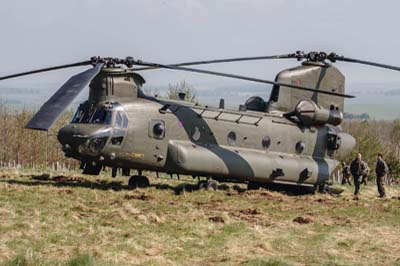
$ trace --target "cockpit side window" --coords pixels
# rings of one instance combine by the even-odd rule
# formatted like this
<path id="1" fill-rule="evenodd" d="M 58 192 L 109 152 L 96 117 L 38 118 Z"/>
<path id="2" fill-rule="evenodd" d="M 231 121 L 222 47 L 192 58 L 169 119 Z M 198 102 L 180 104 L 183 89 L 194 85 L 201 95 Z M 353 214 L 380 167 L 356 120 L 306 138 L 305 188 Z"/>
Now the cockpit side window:
<path id="1" fill-rule="evenodd" d="M 128 124 L 128 118 L 126 114 L 124 112 L 123 115 L 123 128 L 127 128 Z"/>
<path id="2" fill-rule="evenodd" d="M 121 128 L 122 126 L 122 119 L 121 112 L 117 112 L 116 114 L 115 121 L 115 127 Z"/>
<path id="3" fill-rule="evenodd" d="M 71 122 L 72 123 L 80 123 L 84 115 L 84 109 L 82 105 L 80 105 L 73 118 Z"/>

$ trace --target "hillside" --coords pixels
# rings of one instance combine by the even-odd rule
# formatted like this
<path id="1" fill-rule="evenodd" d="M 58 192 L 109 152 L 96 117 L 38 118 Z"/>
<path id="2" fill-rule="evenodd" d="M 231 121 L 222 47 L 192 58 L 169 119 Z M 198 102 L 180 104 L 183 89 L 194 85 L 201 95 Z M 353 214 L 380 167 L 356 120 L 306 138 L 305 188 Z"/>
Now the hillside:
<path id="1" fill-rule="evenodd" d="M 400 204 L 398 187 L 388 187 L 388 199 L 383 200 L 376 198 L 375 186 L 363 187 L 360 200 L 354 200 L 348 187 L 340 197 L 319 194 L 315 195 L 292 196 L 267 190 L 244 191 L 229 184 L 229 190 L 187 192 L 176 195 L 175 191 L 183 185 L 175 180 L 150 178 L 154 187 L 136 191 L 127 190 L 127 178 L 85 177 L 78 174 L 51 175 L 3 169 L 0 173 L 0 265 L 216 265 L 400 265 Z"/>

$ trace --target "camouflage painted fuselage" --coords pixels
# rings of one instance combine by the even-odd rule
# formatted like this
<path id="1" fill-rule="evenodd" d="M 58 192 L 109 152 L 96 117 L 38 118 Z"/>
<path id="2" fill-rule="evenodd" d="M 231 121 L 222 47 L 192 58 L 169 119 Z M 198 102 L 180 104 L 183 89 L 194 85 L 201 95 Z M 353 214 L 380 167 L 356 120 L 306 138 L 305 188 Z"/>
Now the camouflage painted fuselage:
<path id="1" fill-rule="evenodd" d="M 60 130 L 59 139 L 67 155 L 90 164 L 131 169 L 150 170 L 169 173 L 211 177 L 220 180 L 227 180 L 243 182 L 252 181 L 263 183 L 273 182 L 310 185 L 324 183 L 338 165 L 338 160 L 350 153 L 355 144 L 354 138 L 343 132 L 340 127 L 327 124 L 307 126 L 300 122 L 284 116 L 284 112 L 274 111 L 238 111 L 198 106 L 183 101 L 170 101 L 146 96 L 141 92 L 140 87 L 144 80 L 137 74 L 111 70 L 103 70 L 103 74 L 96 78 L 91 85 L 90 97 L 86 105 L 95 106 L 118 106 L 110 109 L 110 120 L 108 124 L 72 123 Z M 333 148 L 328 139 L 333 135 L 340 139 L 339 145 Z M 124 126 L 117 123 L 118 112 L 129 122 Z"/>

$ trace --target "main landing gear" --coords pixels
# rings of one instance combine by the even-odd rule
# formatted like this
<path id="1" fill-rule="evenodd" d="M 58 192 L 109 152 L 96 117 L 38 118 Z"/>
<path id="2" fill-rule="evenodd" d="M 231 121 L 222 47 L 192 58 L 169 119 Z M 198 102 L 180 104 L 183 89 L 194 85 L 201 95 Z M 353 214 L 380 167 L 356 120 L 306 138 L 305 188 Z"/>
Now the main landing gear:
<path id="1" fill-rule="evenodd" d="M 203 180 L 199 181 L 197 185 L 199 190 L 205 189 L 206 190 L 217 190 L 218 188 L 218 182 L 214 180 L 209 179 L 207 180 Z"/>
<path id="2" fill-rule="evenodd" d="M 138 175 L 131 176 L 128 182 L 128 186 L 130 189 L 143 188 L 150 186 L 150 182 L 148 178 L 147 177 L 142 175 L 142 171 L 138 171 Z"/>

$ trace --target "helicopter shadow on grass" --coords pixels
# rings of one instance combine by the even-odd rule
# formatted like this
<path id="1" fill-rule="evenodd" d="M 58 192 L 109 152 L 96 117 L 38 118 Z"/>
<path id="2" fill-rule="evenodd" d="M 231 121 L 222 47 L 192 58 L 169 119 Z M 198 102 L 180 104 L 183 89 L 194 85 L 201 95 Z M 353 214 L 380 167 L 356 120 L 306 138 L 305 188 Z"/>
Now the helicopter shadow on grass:
<path id="1" fill-rule="evenodd" d="M 92 181 L 85 179 L 60 175 L 52 177 L 46 174 L 40 175 L 34 175 L 26 176 L 30 179 L 22 180 L 0 180 L 0 182 L 4 183 L 20 185 L 31 186 L 45 186 L 60 187 L 81 188 L 85 188 L 103 190 L 111 190 L 118 191 L 126 189 L 129 189 L 128 186 L 123 184 L 122 181 L 110 181 L 95 179 L 97 180 Z"/>
<path id="2" fill-rule="evenodd" d="M 96 179 L 92 181 L 85 179 L 60 175 L 58 176 L 50 177 L 50 175 L 45 174 L 41 175 L 31 175 L 25 176 L 26 180 L 15 180 L 10 179 L 0 180 L 0 183 L 6 183 L 12 185 L 18 185 L 34 187 L 39 186 L 44 186 L 60 188 L 66 188 L 70 189 L 77 188 L 84 188 L 96 190 L 101 190 L 105 191 L 109 190 L 118 191 L 136 191 L 121 181 L 111 181 Z M 176 195 L 184 194 L 202 190 L 197 184 L 183 181 L 175 186 L 162 182 L 149 185 L 158 190 L 167 190 L 171 191 Z M 296 196 L 313 193 L 311 191 L 301 190 L 294 187 L 291 189 L 277 185 L 265 187 L 268 191 L 273 191 L 290 196 Z M 232 186 L 225 184 L 218 184 L 214 190 L 225 191 L 235 191 L 240 194 L 241 194 L 249 190 L 236 184 Z M 142 190 L 145 191 L 146 187 Z"/>
<path id="3" fill-rule="evenodd" d="M 61 175 L 51 177 L 47 174 L 43 174 L 41 175 L 28 175 L 26 180 L 15 180 L 8 179 L 4 180 L 0 180 L 1 183 L 5 183 L 14 185 L 33 186 L 45 186 L 61 188 L 85 188 L 97 190 L 129 191 L 134 190 L 122 181 L 111 181 L 98 179 L 90 180 L 81 178 L 65 176 Z M 175 186 L 173 186 L 167 183 L 161 183 L 151 184 L 150 187 L 153 187 L 159 190 L 169 190 L 173 192 L 178 195 L 184 192 L 192 192 L 198 190 L 197 184 L 183 182 Z"/>

